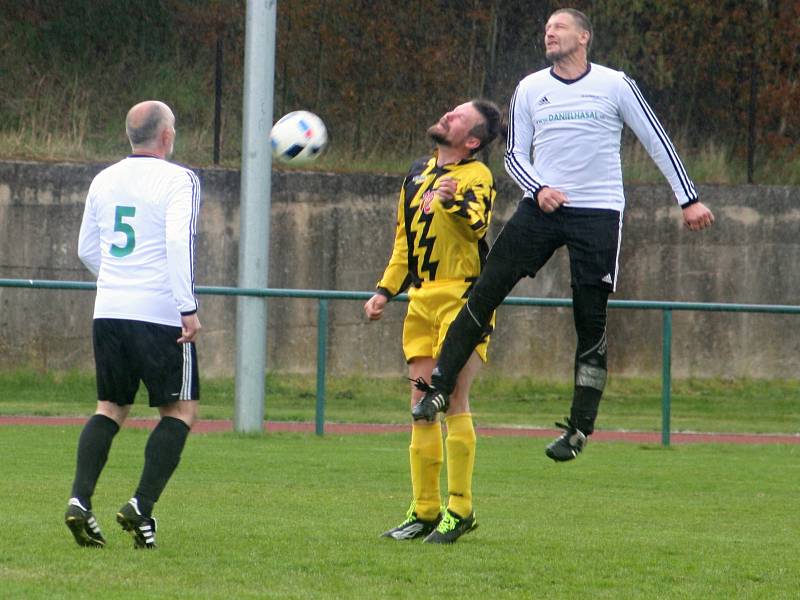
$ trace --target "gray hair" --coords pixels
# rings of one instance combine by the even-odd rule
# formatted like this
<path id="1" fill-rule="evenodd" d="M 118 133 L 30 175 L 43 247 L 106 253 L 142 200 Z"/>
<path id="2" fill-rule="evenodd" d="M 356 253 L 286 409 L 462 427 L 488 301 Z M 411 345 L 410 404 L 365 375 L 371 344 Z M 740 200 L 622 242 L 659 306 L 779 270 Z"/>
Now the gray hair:
<path id="1" fill-rule="evenodd" d="M 161 105 L 154 103 L 147 111 L 141 122 L 133 123 L 130 114 L 126 120 L 126 132 L 130 141 L 133 146 L 146 145 L 150 142 L 154 141 L 164 126 L 168 124 L 169 116 Z"/>

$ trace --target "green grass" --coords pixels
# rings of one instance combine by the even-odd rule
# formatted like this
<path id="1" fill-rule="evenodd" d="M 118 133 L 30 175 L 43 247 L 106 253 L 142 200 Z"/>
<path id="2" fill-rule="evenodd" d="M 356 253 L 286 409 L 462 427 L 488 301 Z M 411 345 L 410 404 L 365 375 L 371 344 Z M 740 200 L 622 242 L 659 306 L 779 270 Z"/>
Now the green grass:
<path id="1" fill-rule="evenodd" d="M 159 550 L 134 552 L 130 538 L 118 530 L 112 515 L 134 491 L 147 432 L 125 429 L 118 435 L 94 499 L 94 508 L 109 543 L 105 550 L 78 549 L 61 520 L 72 476 L 79 427 L 5 427 L 0 430 L 0 449 L 4 462 L 0 501 L 3 517 L 3 541 L 0 545 L 0 596 L 11 598 L 516 598 L 796 598 L 800 551 L 794 507 L 800 468 L 800 446 L 689 445 L 669 448 L 596 442 L 575 462 L 560 466 L 544 459 L 538 440 L 480 437 L 474 483 L 479 529 L 452 547 L 429 547 L 416 542 L 398 543 L 378 538 L 378 533 L 400 521 L 408 503 L 407 435 L 341 437 L 286 434 L 259 436 L 216 434 L 190 436 L 180 466 L 157 507 Z"/>
<path id="2" fill-rule="evenodd" d="M 672 385 L 671 426 L 673 431 L 702 431 L 756 433 L 800 433 L 800 405 L 797 401 L 800 380 L 677 380 Z M 471 395 L 471 408 L 479 425 L 548 426 L 568 413 L 572 386 L 566 382 L 478 377 Z M 30 371 L 0 372 L 0 415 L 89 415 L 94 409 L 95 390 L 93 375 L 84 373 L 41 373 Z M 408 418 L 408 384 L 402 377 L 375 379 L 356 377 L 329 377 L 326 390 L 326 421 L 333 422 L 407 423 Z M 661 427 L 661 385 L 659 380 L 611 377 L 601 406 L 598 428 L 610 430 L 660 431 Z M 317 384 L 313 376 L 272 374 L 267 377 L 265 411 L 267 420 L 296 421 L 314 421 Z M 208 419 L 231 419 L 234 411 L 234 388 L 233 379 L 202 379 L 201 386 L 201 417 Z M 148 407 L 146 393 L 141 390 L 131 416 L 154 416 L 154 411 Z"/>

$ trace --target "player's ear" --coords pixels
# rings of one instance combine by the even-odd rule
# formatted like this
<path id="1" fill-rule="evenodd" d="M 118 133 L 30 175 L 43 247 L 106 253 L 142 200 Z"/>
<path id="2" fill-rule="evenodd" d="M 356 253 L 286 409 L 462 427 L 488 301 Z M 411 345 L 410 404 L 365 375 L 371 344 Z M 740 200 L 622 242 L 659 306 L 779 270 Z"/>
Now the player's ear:
<path id="1" fill-rule="evenodd" d="M 481 140 L 475 136 L 469 136 L 465 142 L 465 146 L 471 151 L 473 151 L 479 147 L 481 143 Z"/>

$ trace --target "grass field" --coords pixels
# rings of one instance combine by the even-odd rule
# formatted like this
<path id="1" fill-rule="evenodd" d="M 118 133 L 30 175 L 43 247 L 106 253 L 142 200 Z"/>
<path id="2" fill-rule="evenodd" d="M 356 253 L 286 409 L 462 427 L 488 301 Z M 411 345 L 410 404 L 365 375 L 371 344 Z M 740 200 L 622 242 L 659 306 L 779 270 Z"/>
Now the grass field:
<path id="1" fill-rule="evenodd" d="M 95 497 L 94 508 L 109 543 L 105 550 L 78 549 L 61 520 L 70 486 L 79 427 L 5 427 L 0 430 L 3 482 L 0 491 L 4 539 L 0 545 L 0 598 L 467 598 L 796 598 L 800 556 L 796 503 L 800 464 L 800 447 L 691 445 L 666 449 L 615 443 L 595 443 L 574 463 L 557 465 L 543 458 L 540 440 L 482 437 L 479 442 L 474 488 L 480 528 L 451 547 L 428 547 L 417 542 L 401 543 L 379 538 L 377 534 L 400 520 L 409 500 L 406 435 L 328 437 L 288 434 L 249 437 L 232 434 L 195 435 L 189 438 L 182 463 L 157 507 L 159 549 L 154 552 L 134 551 L 129 537 L 118 530 L 113 518 L 117 508 L 131 495 L 138 477 L 146 431 L 124 430 L 118 435 Z"/>
<path id="2" fill-rule="evenodd" d="M 800 380 L 681 380 L 673 382 L 672 427 L 673 431 L 703 431 L 745 433 L 800 433 Z M 552 427 L 554 420 L 563 418 L 568 413 L 571 387 L 568 383 L 527 379 L 504 379 L 480 376 L 473 387 L 472 410 L 478 424 Z M 0 415 L 89 415 L 94 409 L 95 387 L 93 374 L 84 373 L 43 373 L 31 371 L 0 372 Z M 401 377 L 378 379 L 351 377 L 329 377 L 327 385 L 326 420 L 336 422 L 407 423 L 408 383 Z M 661 427 L 661 385 L 659 380 L 611 377 L 601 406 L 598 428 L 617 430 L 659 431 Z M 313 376 L 271 374 L 266 378 L 266 419 L 286 421 L 314 421 L 317 382 Z M 234 385 L 232 379 L 204 379 L 201 383 L 201 417 L 209 419 L 231 419 L 234 411 Z M 153 416 L 155 412 L 147 407 L 146 395 L 140 391 L 132 416 Z"/>
<path id="3" fill-rule="evenodd" d="M 379 533 L 401 521 L 410 499 L 406 434 L 336 436 L 200 434 L 190 436 L 179 468 L 156 509 L 159 549 L 155 552 L 133 551 L 131 538 L 119 531 L 113 516 L 137 485 L 147 431 L 126 428 L 118 435 L 94 499 L 94 508 L 109 543 L 105 550 L 78 549 L 62 520 L 73 473 L 79 426 L 0 427 L 2 541 L 0 545 L 0 598 L 500 598 L 796 598 L 800 558 L 799 519 L 795 514 L 800 466 L 800 445 L 690 445 L 669 447 L 593 441 L 577 462 L 556 465 L 543 456 L 544 439 L 480 436 L 474 485 L 479 528 L 449 548 L 379 539 Z M 798 432 L 797 381 L 711 381 L 676 382 L 673 413 L 681 428 L 710 431 Z M 537 381 L 485 379 L 474 390 L 477 424 L 550 425 L 568 409 L 569 386 Z M 91 374 L 0 373 L 0 414 L 88 415 L 93 410 L 94 384 Z M 329 421 L 407 422 L 406 384 L 401 380 L 329 379 Z M 614 378 L 601 411 L 602 428 L 657 430 L 660 426 L 659 382 Z M 306 376 L 269 376 L 266 417 L 275 420 L 313 420 L 314 382 Z M 231 380 L 203 380 L 203 417 L 230 418 L 233 409 Z M 133 414 L 153 417 L 153 411 L 138 405 Z"/>

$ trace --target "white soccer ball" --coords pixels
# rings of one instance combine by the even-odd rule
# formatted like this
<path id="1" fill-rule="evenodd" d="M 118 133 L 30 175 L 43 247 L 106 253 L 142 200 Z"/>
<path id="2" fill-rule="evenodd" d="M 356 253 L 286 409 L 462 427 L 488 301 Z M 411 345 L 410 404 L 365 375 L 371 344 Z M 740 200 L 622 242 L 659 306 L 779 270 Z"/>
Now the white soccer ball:
<path id="1" fill-rule="evenodd" d="M 321 153 L 327 143 L 327 132 L 324 122 L 316 115 L 307 111 L 295 111 L 287 114 L 277 121 L 271 130 L 270 139 L 274 159 L 284 163 L 294 165 L 301 165 L 315 160 Z"/>

